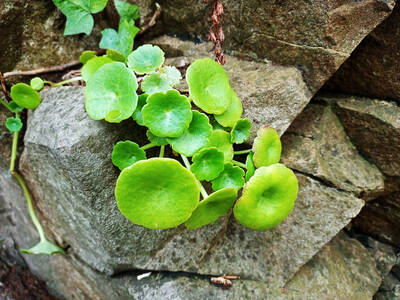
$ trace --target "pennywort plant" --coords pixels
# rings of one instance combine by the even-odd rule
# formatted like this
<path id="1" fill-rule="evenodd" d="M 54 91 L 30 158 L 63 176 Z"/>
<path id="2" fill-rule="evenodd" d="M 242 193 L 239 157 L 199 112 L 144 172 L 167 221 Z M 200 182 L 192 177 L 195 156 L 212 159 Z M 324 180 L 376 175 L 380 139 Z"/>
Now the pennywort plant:
<path id="1" fill-rule="evenodd" d="M 298 182 L 293 172 L 279 162 L 281 153 L 281 144 L 279 136 L 275 129 L 266 126 L 259 129 L 251 149 L 234 151 L 236 146 L 248 140 L 252 124 L 248 119 L 242 118 L 243 108 L 239 98 L 231 87 L 227 73 L 221 65 L 209 58 L 197 59 L 189 66 L 185 75 L 189 90 L 187 95 L 176 89 L 182 79 L 180 71 L 171 66 L 166 66 L 164 53 L 158 46 L 145 44 L 127 55 L 125 61 L 112 59 L 109 55 L 88 58 L 82 70 L 82 77 L 86 81 L 85 96 L 86 111 L 91 118 L 118 124 L 127 119 L 136 121 L 146 132 L 148 144 L 140 145 L 133 141 L 120 141 L 115 145 L 111 156 L 113 164 L 121 170 L 115 189 L 115 198 L 120 212 L 133 223 L 152 229 L 167 229 L 184 224 L 189 229 L 195 229 L 211 223 L 229 212 L 232 207 L 235 217 L 242 225 L 257 230 L 264 230 L 277 225 L 287 217 L 293 208 L 298 189 Z M 159 157 L 150 157 L 146 150 L 159 147 Z M 164 157 L 166 147 L 170 147 L 176 155 L 173 159 Z M 209 195 L 203 185 L 207 181 L 214 191 Z"/>

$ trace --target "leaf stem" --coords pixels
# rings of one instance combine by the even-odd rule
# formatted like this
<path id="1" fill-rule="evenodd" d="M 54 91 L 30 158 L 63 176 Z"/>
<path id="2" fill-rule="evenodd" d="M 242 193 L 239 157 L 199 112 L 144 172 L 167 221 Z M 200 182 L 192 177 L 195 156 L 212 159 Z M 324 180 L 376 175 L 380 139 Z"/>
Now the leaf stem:
<path id="1" fill-rule="evenodd" d="M 203 195 L 203 200 L 207 198 L 208 196 L 208 194 L 199 180 L 196 179 L 198 183 L 200 190 L 202 197 Z M 187 169 L 190 170 L 190 163 L 187 158 L 186 156 L 181 154 L 181 157 Z"/>
<path id="2" fill-rule="evenodd" d="M 67 84 L 73 82 L 82 80 L 82 77 L 80 76 L 72 78 L 59 82 L 54 84 L 53 87 L 61 86 L 65 84 Z"/>
<path id="3" fill-rule="evenodd" d="M 13 172 L 15 168 L 15 164 L 17 153 L 18 140 L 19 136 L 19 131 L 15 132 L 14 133 L 13 138 L 11 156 L 9 172 L 10 171 L 11 174 Z M 19 113 L 16 113 L 15 116 L 17 118 L 19 118 Z"/>
<path id="4" fill-rule="evenodd" d="M 234 154 L 236 155 L 247 154 L 251 152 L 252 150 L 253 149 L 249 149 L 247 150 L 235 151 Z"/>
<path id="5" fill-rule="evenodd" d="M 247 166 L 243 163 L 239 162 L 235 160 L 232 160 L 232 162 L 233 164 L 238 166 L 247 170 Z"/>
<path id="6" fill-rule="evenodd" d="M 9 110 L 8 105 L 1 97 L 0 99 L 0 103 L 4 106 Z"/>
<path id="7" fill-rule="evenodd" d="M 156 146 L 156 144 L 152 143 L 148 143 L 150 144 L 147 144 L 141 147 L 142 150 L 146 150 L 152 148 Z"/>
<path id="8" fill-rule="evenodd" d="M 161 145 L 163 146 L 160 146 L 160 152 L 159 156 L 160 158 L 164 157 L 165 145 Z"/>

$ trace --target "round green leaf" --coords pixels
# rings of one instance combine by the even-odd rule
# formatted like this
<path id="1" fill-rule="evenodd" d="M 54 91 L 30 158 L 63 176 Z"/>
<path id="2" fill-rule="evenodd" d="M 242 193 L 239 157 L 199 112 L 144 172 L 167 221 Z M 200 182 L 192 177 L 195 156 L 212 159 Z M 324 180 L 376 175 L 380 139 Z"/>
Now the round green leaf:
<path id="1" fill-rule="evenodd" d="M 138 162 L 123 170 L 118 178 L 115 191 L 115 195 L 118 207 L 122 214 L 128 219 L 134 223 L 152 229 L 165 229 L 177 226 L 187 220 L 199 203 L 200 192 L 198 183 L 194 175 L 175 160 L 166 158 L 151 158 L 151 159 Z"/>
<path id="2" fill-rule="evenodd" d="M 209 148 L 203 148 L 193 156 L 192 160 L 193 164 L 191 166 L 191 171 L 194 173 L 198 180 L 205 180 L 210 181 L 216 178 L 224 169 L 224 154 L 215 147 L 211 147 Z"/>
<path id="3" fill-rule="evenodd" d="M 88 82 L 85 91 L 85 105 L 87 113 L 92 119 L 97 120 L 105 119 L 106 121 L 118 123 L 125 119 L 131 117 L 137 105 L 138 97 L 136 93 L 136 90 L 138 86 L 136 78 L 132 71 L 125 67 L 124 63 L 116 62 L 112 62 L 104 65 L 98 69 Z"/>
<path id="4" fill-rule="evenodd" d="M 112 49 L 107 49 L 106 54 L 107 57 L 114 61 L 121 62 L 125 62 L 125 58 L 123 54 L 122 54 L 116 50 Z"/>
<path id="5" fill-rule="evenodd" d="M 137 106 L 132 116 L 132 118 L 136 121 L 138 125 L 144 126 L 142 114 L 142 109 L 143 107 L 146 103 L 148 96 L 148 94 L 142 94 L 138 96 L 138 101 Z"/>
<path id="6" fill-rule="evenodd" d="M 175 90 L 171 90 L 164 93 L 156 93 L 148 97 L 147 103 L 142 110 L 143 121 L 152 133 L 160 137 L 178 137 L 188 128 L 192 118 L 191 106 L 187 98 Z"/>
<path id="7" fill-rule="evenodd" d="M 112 154 L 112 161 L 114 165 L 118 167 L 121 171 L 126 168 L 130 166 L 138 161 L 146 159 L 146 155 L 145 151 L 140 148 L 136 143 L 129 141 L 125 141 L 123 142 L 119 142 L 114 146 Z"/>
<path id="8" fill-rule="evenodd" d="M 167 139 L 163 137 L 159 137 L 153 134 L 151 131 L 147 130 L 146 134 L 148 139 L 149 139 L 150 143 L 155 144 L 157 146 L 161 146 L 168 145 L 168 143 Z"/>
<path id="9" fill-rule="evenodd" d="M 253 152 L 250 152 L 247 157 L 246 160 L 246 169 L 247 169 L 245 178 L 247 182 L 254 174 L 256 168 L 255 167 L 253 159 Z"/>
<path id="10" fill-rule="evenodd" d="M 273 128 L 266 126 L 260 128 L 257 133 L 257 137 L 255 138 L 252 149 L 254 153 L 253 159 L 256 167 L 258 168 L 262 166 L 268 166 L 279 162 L 281 155 L 282 147 L 280 139 L 277 131 Z"/>
<path id="11" fill-rule="evenodd" d="M 83 51 L 79 58 L 79 60 L 82 64 L 86 64 L 86 62 L 87 62 L 91 59 L 95 57 L 96 57 L 96 53 L 95 51 L 87 50 L 85 51 Z"/>
<path id="12" fill-rule="evenodd" d="M 87 83 L 89 80 L 95 73 L 99 68 L 106 64 L 111 63 L 114 61 L 108 57 L 104 56 L 98 57 L 96 56 L 91 59 L 87 61 L 85 65 L 82 68 L 81 75 L 82 73 L 82 79 Z"/>
<path id="13" fill-rule="evenodd" d="M 39 93 L 36 91 L 30 86 L 24 83 L 17 83 L 11 87 L 11 97 L 16 104 L 23 108 L 30 109 L 32 110 L 39 106 L 41 99 Z"/>
<path id="14" fill-rule="evenodd" d="M 160 71 L 161 77 L 165 79 L 169 84 L 172 87 L 179 85 L 182 78 L 180 71 L 175 67 L 173 66 L 164 66 Z"/>
<path id="15" fill-rule="evenodd" d="M 233 127 L 237 121 L 241 118 L 243 111 L 243 109 L 241 101 L 233 91 L 232 92 L 232 98 L 230 106 L 228 108 L 224 113 L 219 115 L 215 115 L 215 119 L 216 119 L 218 123 L 225 127 Z"/>
<path id="16" fill-rule="evenodd" d="M 30 84 L 33 89 L 37 91 L 40 91 L 44 86 L 44 81 L 39 77 L 35 77 L 31 79 Z"/>
<path id="17" fill-rule="evenodd" d="M 185 226 L 189 229 L 195 229 L 211 223 L 215 221 L 220 217 L 226 214 L 232 206 L 236 199 L 237 195 L 237 190 L 233 188 L 224 188 L 212 194 L 202 201 L 199 204 L 192 214 L 190 218 L 186 221 Z"/>
<path id="18" fill-rule="evenodd" d="M 232 128 L 224 127 L 218 123 L 215 119 L 214 117 L 212 121 L 212 126 L 214 130 L 218 130 L 218 129 L 226 131 L 229 131 L 230 133 L 231 129 Z"/>
<path id="19" fill-rule="evenodd" d="M 255 174 L 246 184 L 243 190 L 242 197 L 239 199 L 234 208 L 234 214 L 236 218 L 242 225 L 255 230 L 265 230 L 273 227 L 279 224 L 289 215 L 293 208 L 298 191 L 298 182 L 296 177 L 293 172 L 282 164 L 274 164 L 267 167 L 262 167 L 256 170 Z"/>
<path id="20" fill-rule="evenodd" d="M 10 111 L 14 113 L 20 112 L 24 109 L 23 108 L 19 106 L 16 102 L 12 101 L 10 101 L 7 106 Z"/>
<path id="21" fill-rule="evenodd" d="M 141 74 L 148 73 L 157 69 L 161 67 L 165 60 L 164 56 L 164 52 L 158 46 L 154 46 L 149 44 L 146 44 L 139 47 L 128 56 L 128 66 L 136 72 L 136 73 Z"/>
<path id="22" fill-rule="evenodd" d="M 142 91 L 146 92 L 150 95 L 157 92 L 164 92 L 172 89 L 172 88 L 169 84 L 169 82 L 158 73 L 156 71 L 145 76 L 143 79 L 141 86 Z"/>
<path id="23" fill-rule="evenodd" d="M 247 119 L 239 119 L 235 124 L 232 129 L 231 134 L 231 142 L 233 143 L 240 144 L 247 140 L 250 135 L 250 131 L 252 126 L 251 122 Z"/>
<path id="24" fill-rule="evenodd" d="M 212 186 L 214 190 L 219 190 L 225 188 L 232 187 L 238 190 L 243 187 L 244 183 L 244 177 L 245 173 L 244 172 L 241 168 L 237 166 L 233 166 L 233 164 L 232 163 L 228 163 L 224 165 L 224 169 L 222 173 L 216 178 L 212 181 Z"/>
<path id="25" fill-rule="evenodd" d="M 7 129 L 12 132 L 17 132 L 21 130 L 23 125 L 22 121 L 18 118 L 10 117 L 6 119 L 6 123 L 5 124 Z"/>
<path id="26" fill-rule="evenodd" d="M 212 132 L 212 128 L 206 115 L 201 113 L 197 111 L 192 111 L 192 120 L 190 124 L 188 129 L 183 132 L 183 134 L 176 138 L 168 138 L 167 140 L 171 145 L 174 151 L 189 157 L 193 156 L 198 150 L 206 146 L 208 142 L 208 138 Z"/>
<path id="27" fill-rule="evenodd" d="M 219 150 L 224 153 L 224 158 L 225 162 L 228 162 L 232 160 L 234 155 L 234 151 L 233 146 L 231 142 L 230 134 L 228 132 L 221 130 L 218 129 L 213 131 L 210 136 L 209 139 L 208 147 L 215 147 Z"/>
<path id="28" fill-rule="evenodd" d="M 228 77 L 222 66 L 218 63 L 208 58 L 198 59 L 191 64 L 187 70 L 186 78 L 189 88 L 189 93 L 194 103 L 205 112 L 212 114 L 222 114 L 227 110 L 231 103 L 232 95 L 234 92 L 230 86 Z"/>

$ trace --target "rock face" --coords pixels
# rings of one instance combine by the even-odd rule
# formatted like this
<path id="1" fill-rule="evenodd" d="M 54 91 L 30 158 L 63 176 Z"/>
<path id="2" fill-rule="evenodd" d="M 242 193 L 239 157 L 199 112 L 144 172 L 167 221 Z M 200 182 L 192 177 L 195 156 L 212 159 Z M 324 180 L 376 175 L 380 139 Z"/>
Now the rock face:
<path id="1" fill-rule="evenodd" d="M 224 66 L 227 71 L 232 87 L 243 102 L 244 112 L 244 116 L 250 119 L 253 124 L 252 132 L 250 140 L 254 138 L 259 127 L 266 124 L 277 129 L 280 134 L 284 132 L 293 120 L 302 110 L 312 96 L 302 78 L 301 72 L 293 67 L 276 66 L 270 63 L 263 63 L 243 60 L 233 56 L 228 55 L 226 65 Z M 173 57 L 167 60 L 167 64 L 176 64 L 182 61 L 191 62 L 198 58 L 209 57 L 213 55 L 211 51 L 212 47 L 212 43 L 201 43 L 197 44 L 190 42 L 167 36 L 162 36 L 151 42 L 158 45 L 166 52 L 167 57 Z M 188 89 L 184 82 L 182 89 Z"/>
<path id="2" fill-rule="evenodd" d="M 253 299 L 257 300 L 270 299 L 298 299 L 300 294 L 308 299 L 315 299 L 328 296 L 340 296 L 344 298 L 359 299 L 370 299 L 379 287 L 381 280 L 376 262 L 366 249 L 359 242 L 341 233 L 329 243 L 323 247 L 315 257 L 298 271 L 282 290 L 283 285 L 271 285 L 261 281 L 245 279 L 233 282 L 233 287 L 227 290 L 210 284 L 210 276 L 185 273 L 153 272 L 151 276 L 140 281 L 135 277 L 141 272 L 128 272 L 112 277 L 97 272 L 81 261 L 75 252 L 74 248 L 69 248 L 67 255 L 55 255 L 50 257 L 23 255 L 32 271 L 46 281 L 51 292 L 60 299 L 134 299 L 138 300 L 147 299 L 185 300 L 190 299 L 198 300 L 207 299 Z M 7 210 L 7 216 L 0 215 L 0 224 L 6 220 L 7 226 L 0 227 L 0 236 L 7 232 L 9 240 L 18 242 L 16 247 L 26 247 L 33 244 L 37 241 L 37 235 L 33 230 L 26 210 L 24 197 L 17 183 L 10 177 L 6 168 L 1 164 L 0 169 L 0 205 L 13 203 L 13 210 Z M 21 260 L 17 253 L 13 253 L 13 257 Z M 11 224 L 8 219 L 12 220 Z"/>
<path id="3" fill-rule="evenodd" d="M 283 147 L 282 162 L 292 169 L 315 176 L 328 183 L 341 189 L 358 194 L 362 194 L 363 198 L 369 198 L 383 191 L 384 187 L 383 175 L 375 166 L 361 157 L 349 140 L 338 118 L 333 112 L 330 105 L 322 104 L 311 104 L 296 118 L 282 138 Z"/>
<path id="4" fill-rule="evenodd" d="M 311 91 L 315 92 L 336 70 L 347 58 L 364 37 L 390 13 L 395 1 L 376 1 L 372 0 L 354 1 L 327 1 L 319 0 L 290 2 L 280 1 L 252 1 L 222 1 L 225 8 L 223 19 L 223 24 L 225 36 L 224 48 L 241 55 L 268 59 L 279 64 L 295 66 L 302 71 L 306 82 Z M 211 24 L 209 14 L 211 7 L 211 1 L 207 6 L 203 1 L 191 0 L 164 0 L 159 2 L 163 9 L 162 21 L 159 25 L 159 30 L 165 32 L 165 28 L 172 33 L 188 33 L 205 36 L 210 28 L 206 24 Z"/>
<path id="5" fill-rule="evenodd" d="M 400 76 L 399 72 L 400 66 L 400 3 L 397 3 L 391 15 L 362 41 L 362 42 L 352 54 L 350 58 L 346 61 L 329 81 L 326 87 L 332 90 L 339 90 L 345 93 L 362 95 L 384 99 L 400 99 Z"/>
<path id="6" fill-rule="evenodd" d="M 127 121 L 117 126 L 89 119 L 84 110 L 82 88 L 65 87 L 48 90 L 42 93 L 43 101 L 30 118 L 25 139 L 25 148 L 22 161 L 22 170 L 36 199 L 38 207 L 48 227 L 59 240 L 70 246 L 78 257 L 97 270 L 110 274 L 135 269 L 143 269 L 193 272 L 201 274 L 217 274 L 228 273 L 239 274 L 248 279 L 263 281 L 273 286 L 281 286 L 327 242 L 357 214 L 363 205 L 363 201 L 346 192 L 327 187 L 319 182 L 299 174 L 300 191 L 296 206 L 291 216 L 274 230 L 263 232 L 256 232 L 240 226 L 231 218 L 224 218 L 199 230 L 187 231 L 183 227 L 161 231 L 148 230 L 130 223 L 118 211 L 113 194 L 117 171 L 112 167 L 109 157 L 115 141 L 129 138 L 142 144 L 141 131 L 132 127 L 133 122 Z M 49 115 L 56 116 L 44 123 L 43 118 Z"/>

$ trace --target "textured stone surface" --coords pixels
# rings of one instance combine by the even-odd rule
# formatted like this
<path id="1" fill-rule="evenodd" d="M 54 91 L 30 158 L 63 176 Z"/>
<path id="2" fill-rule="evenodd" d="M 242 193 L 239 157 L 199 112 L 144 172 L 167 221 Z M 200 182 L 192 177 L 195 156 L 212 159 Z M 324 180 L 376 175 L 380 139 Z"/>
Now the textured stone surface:
<path id="1" fill-rule="evenodd" d="M 344 190 L 360 194 L 365 198 L 383 191 L 384 185 L 383 176 L 377 168 L 361 157 L 349 140 L 340 122 L 330 106 L 322 104 L 311 104 L 296 118 L 282 138 L 283 147 L 282 162 L 292 169 L 315 176 L 332 185 Z"/>
<path id="2" fill-rule="evenodd" d="M 115 125 L 89 119 L 83 109 L 82 88 L 55 88 L 42 93 L 44 103 L 32 114 L 25 139 L 25 150 L 23 156 L 22 170 L 38 202 L 39 209 L 43 212 L 48 226 L 58 239 L 71 246 L 80 258 L 97 270 L 112 273 L 138 268 L 144 269 L 194 272 L 204 274 L 232 273 L 241 275 L 248 279 L 261 280 L 268 283 L 283 284 L 326 243 L 357 214 L 363 205 L 363 201 L 345 192 L 341 192 L 299 174 L 300 193 L 293 213 L 285 222 L 273 230 L 262 232 L 253 231 L 240 226 L 233 219 L 223 218 L 215 223 L 195 231 L 186 231 L 183 227 L 161 231 L 148 230 L 130 223 L 118 211 L 113 195 L 113 189 L 117 174 L 109 159 L 113 143 L 117 140 L 129 137 L 140 142 L 140 137 L 134 138 L 140 131 L 133 128 L 130 121 Z M 43 117 L 49 115 L 57 116 L 43 124 Z"/>
<path id="3" fill-rule="evenodd" d="M 265 63 L 261 63 L 239 59 L 233 56 L 227 56 L 227 63 L 225 66 L 232 86 L 237 94 L 242 100 L 244 108 L 244 116 L 250 119 L 253 124 L 252 132 L 250 140 L 254 138 L 258 128 L 266 124 L 277 129 L 280 134 L 284 132 L 293 120 L 309 101 L 312 95 L 308 90 L 302 78 L 301 72 L 293 67 L 287 67 L 274 65 L 269 62 Z M 205 57 L 212 57 L 211 51 L 212 47 L 212 43 L 201 43 L 197 44 L 190 42 L 167 36 L 163 36 L 151 41 L 157 44 L 166 51 L 167 56 L 179 56 L 170 59 L 166 62 L 173 65 L 182 60 L 191 62 L 195 59 Z M 187 89 L 184 82 L 182 88 Z"/>
<path id="4" fill-rule="evenodd" d="M 0 105 L 0 155 L 0 159 L 9 160 L 10 152 L 11 154 L 12 137 L 12 133 L 5 128 L 5 123 L 7 118 L 12 116 L 12 114 L 2 105 Z M 3 100 L 4 99 L 3 94 L 4 93 L 0 92 L 0 96 Z"/>
<path id="5" fill-rule="evenodd" d="M 388 18 L 366 37 L 349 58 L 339 69 L 329 81 L 326 87 L 333 90 L 339 90 L 345 93 L 351 94 L 355 94 L 386 99 L 400 99 L 400 3 L 397 3 L 392 13 Z"/>
<path id="6" fill-rule="evenodd" d="M 373 162 L 385 175 L 392 176 L 400 176 L 400 108 L 396 103 L 383 101 L 375 99 L 341 95 L 333 96 L 325 95 L 316 98 L 336 103 L 335 113 L 337 113 L 343 125 L 346 132 L 355 146 L 362 155 Z"/>
<path id="7" fill-rule="evenodd" d="M 344 61 L 364 37 L 390 13 L 394 2 L 385 0 L 381 1 L 370 0 L 354 1 L 333 0 L 328 2 L 323 0 L 301 1 L 263 1 L 252 0 L 248 1 L 222 1 L 225 7 L 223 22 L 225 37 L 224 48 L 240 55 L 255 57 L 262 59 L 266 58 L 280 64 L 296 66 L 303 72 L 305 80 L 310 88 L 315 92 L 335 71 Z M 160 31 L 199 34 L 205 36 L 208 32 L 211 22 L 209 16 L 211 1 L 208 5 L 201 1 L 193 0 L 164 0 L 159 2 L 163 8 L 162 21 L 158 27 Z"/>

